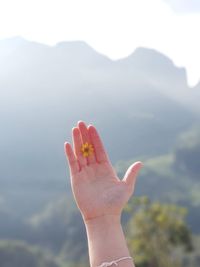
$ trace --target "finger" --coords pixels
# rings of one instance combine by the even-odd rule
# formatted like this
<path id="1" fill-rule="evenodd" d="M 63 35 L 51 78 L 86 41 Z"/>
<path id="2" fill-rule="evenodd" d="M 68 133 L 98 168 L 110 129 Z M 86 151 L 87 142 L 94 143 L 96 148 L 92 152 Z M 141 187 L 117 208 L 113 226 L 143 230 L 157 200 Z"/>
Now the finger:
<path id="1" fill-rule="evenodd" d="M 91 139 L 92 143 L 94 147 L 96 158 L 99 163 L 104 162 L 110 162 L 100 137 L 96 129 L 93 125 L 89 125 L 88 128 L 89 135 Z"/>
<path id="2" fill-rule="evenodd" d="M 136 162 L 129 167 L 122 181 L 123 181 L 128 185 L 130 186 L 133 191 L 134 189 L 137 175 L 142 166 L 142 162 L 138 161 L 140 162 Z"/>
<path id="3" fill-rule="evenodd" d="M 73 139 L 73 143 L 75 154 L 80 164 L 80 166 L 81 168 L 87 165 L 87 161 L 85 157 L 83 157 L 83 155 L 81 151 L 82 143 L 80 132 L 78 128 L 76 127 L 75 126 L 72 130 Z"/>
<path id="4" fill-rule="evenodd" d="M 65 142 L 64 146 L 66 155 L 68 160 L 68 162 L 71 174 L 75 174 L 79 172 L 79 164 L 74 154 L 73 150 L 71 146 L 68 142 Z"/>
<path id="5" fill-rule="evenodd" d="M 90 138 L 87 127 L 83 121 L 79 121 L 78 123 L 78 127 L 80 131 L 81 135 L 82 143 L 85 144 L 85 143 L 92 144 L 91 138 Z M 94 153 L 92 153 L 87 157 L 87 161 L 89 164 L 97 162 L 96 161 L 96 159 Z"/>

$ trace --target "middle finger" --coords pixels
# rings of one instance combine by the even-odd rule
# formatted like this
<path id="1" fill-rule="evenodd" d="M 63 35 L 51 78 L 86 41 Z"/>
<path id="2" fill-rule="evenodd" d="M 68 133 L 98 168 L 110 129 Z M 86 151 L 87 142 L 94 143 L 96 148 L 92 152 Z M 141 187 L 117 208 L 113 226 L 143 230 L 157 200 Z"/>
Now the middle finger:
<path id="1" fill-rule="evenodd" d="M 87 143 L 92 145 L 86 124 L 82 121 L 79 121 L 78 124 L 78 128 L 79 128 L 82 140 L 83 145 L 84 144 Z M 87 158 L 88 165 L 89 164 L 96 163 L 96 159 L 95 157 L 94 150 Z"/>

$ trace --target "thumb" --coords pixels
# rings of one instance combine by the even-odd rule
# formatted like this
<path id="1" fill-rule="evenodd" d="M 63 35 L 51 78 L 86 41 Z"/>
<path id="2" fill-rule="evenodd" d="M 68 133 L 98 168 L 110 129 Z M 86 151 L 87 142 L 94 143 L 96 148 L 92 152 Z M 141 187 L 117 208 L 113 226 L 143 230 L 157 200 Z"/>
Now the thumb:
<path id="1" fill-rule="evenodd" d="M 133 189 L 134 189 L 137 175 L 142 166 L 143 166 L 142 162 L 138 161 L 139 162 L 136 162 L 130 166 L 125 174 L 125 175 L 122 181 L 123 181 Z"/>

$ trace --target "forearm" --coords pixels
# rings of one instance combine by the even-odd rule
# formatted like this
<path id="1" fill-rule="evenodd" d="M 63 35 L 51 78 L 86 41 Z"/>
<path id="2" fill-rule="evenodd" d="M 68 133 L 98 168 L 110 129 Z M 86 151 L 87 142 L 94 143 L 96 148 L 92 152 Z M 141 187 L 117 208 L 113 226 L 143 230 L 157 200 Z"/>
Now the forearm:
<path id="1" fill-rule="evenodd" d="M 90 263 L 91 267 L 96 267 L 105 262 L 110 262 L 118 259 L 124 257 L 130 257 L 129 251 L 126 242 L 120 221 L 120 218 L 117 216 L 108 215 L 85 222 L 88 240 L 89 253 Z M 125 259 L 117 263 L 119 267 L 134 267 L 133 260 L 129 259 Z"/>

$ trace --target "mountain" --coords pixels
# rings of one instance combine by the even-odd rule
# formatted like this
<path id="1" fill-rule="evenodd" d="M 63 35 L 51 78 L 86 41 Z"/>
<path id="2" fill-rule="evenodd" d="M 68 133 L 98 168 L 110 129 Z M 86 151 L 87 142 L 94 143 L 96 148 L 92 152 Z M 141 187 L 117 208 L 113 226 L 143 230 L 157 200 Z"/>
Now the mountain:
<path id="1" fill-rule="evenodd" d="M 56 198 L 61 192 L 65 191 L 66 177 L 66 164 L 63 149 L 64 140 L 71 140 L 71 129 L 80 118 L 88 123 L 94 123 L 99 130 L 113 163 L 121 159 L 139 158 L 142 154 L 149 157 L 169 152 L 175 143 L 177 135 L 189 128 L 194 124 L 199 124 L 199 114 L 197 97 L 200 88 L 188 88 L 185 69 L 176 67 L 168 57 L 154 50 L 145 48 L 138 48 L 128 57 L 120 60 L 114 61 L 98 53 L 84 42 L 62 42 L 52 47 L 42 44 L 28 41 L 19 37 L 0 41 L 0 94 L 1 148 L 0 160 L 1 164 L 0 173 L 0 193 L 9 209 L 21 202 L 21 210 L 14 209 L 18 215 L 30 213 L 34 210 L 38 210 L 45 201 Z M 188 100 L 188 94 L 193 96 Z M 197 105 L 192 102 L 193 97 Z"/>

